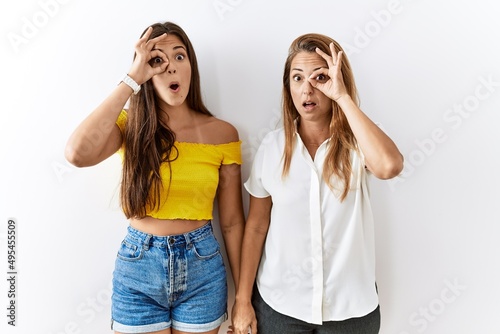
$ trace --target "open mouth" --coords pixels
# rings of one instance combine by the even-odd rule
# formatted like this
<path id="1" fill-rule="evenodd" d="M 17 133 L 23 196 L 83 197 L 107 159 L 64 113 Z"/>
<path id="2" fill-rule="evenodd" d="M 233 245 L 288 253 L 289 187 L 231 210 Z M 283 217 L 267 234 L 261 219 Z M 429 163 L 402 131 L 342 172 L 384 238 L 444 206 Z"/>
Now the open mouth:
<path id="1" fill-rule="evenodd" d="M 317 105 L 315 104 L 317 103 L 312 102 L 304 102 L 303 105 L 303 107 L 307 108 L 311 108 Z"/>
<path id="2" fill-rule="evenodd" d="M 178 90 L 179 86 L 180 85 L 173 83 L 175 84 L 172 84 L 168 87 L 171 89 L 175 91 Z"/>

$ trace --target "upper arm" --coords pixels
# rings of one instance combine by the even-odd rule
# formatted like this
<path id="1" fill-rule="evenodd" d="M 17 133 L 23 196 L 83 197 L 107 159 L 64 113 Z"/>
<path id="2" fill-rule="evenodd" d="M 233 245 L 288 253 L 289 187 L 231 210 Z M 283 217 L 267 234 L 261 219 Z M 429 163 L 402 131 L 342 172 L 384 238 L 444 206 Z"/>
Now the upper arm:
<path id="1" fill-rule="evenodd" d="M 219 171 L 219 182 L 217 191 L 220 221 L 222 225 L 230 225 L 243 220 L 242 190 L 241 171 L 241 165 L 238 163 L 221 163 Z M 212 131 L 218 137 L 213 139 L 215 142 L 220 144 L 231 143 L 239 141 L 239 136 L 236 128 L 229 123 L 218 119 L 216 119 L 215 126 L 217 130 Z M 237 161 L 241 159 L 229 159 L 229 161 Z M 235 155 L 239 156 L 240 153 Z"/>
<path id="2" fill-rule="evenodd" d="M 243 220 L 243 211 L 241 187 L 241 166 L 237 164 L 229 164 L 227 165 L 221 165 L 219 172 L 219 182 L 217 191 L 220 222 L 222 226 L 229 226 Z"/>
<path id="3" fill-rule="evenodd" d="M 95 165 L 103 161 L 116 152 L 122 146 L 122 135 L 118 125 L 113 124 L 110 132 L 107 132 L 105 128 L 91 130 L 78 139 L 70 138 L 66 146 L 65 153 L 66 158 L 69 162 L 78 167 L 87 167 Z"/>
<path id="4" fill-rule="evenodd" d="M 123 136 L 117 124 L 114 124 L 113 128 L 111 132 L 105 145 L 100 153 L 97 158 L 97 163 L 98 163 L 106 159 L 115 153 L 121 148 L 123 141 Z"/>

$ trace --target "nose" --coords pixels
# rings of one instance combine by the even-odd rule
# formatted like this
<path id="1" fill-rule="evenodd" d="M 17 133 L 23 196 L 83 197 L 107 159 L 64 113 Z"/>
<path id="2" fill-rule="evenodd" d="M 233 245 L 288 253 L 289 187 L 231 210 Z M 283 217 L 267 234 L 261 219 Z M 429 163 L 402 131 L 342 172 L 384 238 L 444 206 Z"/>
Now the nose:
<path id="1" fill-rule="evenodd" d="M 176 66 L 173 64 L 169 62 L 168 66 L 167 67 L 167 71 L 169 74 L 173 74 L 176 73 Z"/>
<path id="2" fill-rule="evenodd" d="M 302 91 L 303 95 L 311 95 L 313 92 L 313 87 L 309 81 L 308 80 L 304 80 L 302 86 Z"/>

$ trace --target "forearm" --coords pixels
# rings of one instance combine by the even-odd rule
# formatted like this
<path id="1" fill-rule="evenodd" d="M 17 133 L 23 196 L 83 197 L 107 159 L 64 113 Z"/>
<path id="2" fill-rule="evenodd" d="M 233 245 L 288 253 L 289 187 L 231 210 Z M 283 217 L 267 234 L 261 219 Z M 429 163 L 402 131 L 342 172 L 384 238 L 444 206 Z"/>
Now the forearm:
<path id="1" fill-rule="evenodd" d="M 360 148 L 365 157 L 365 161 L 369 170 L 377 177 L 383 179 L 391 178 L 398 175 L 401 171 L 403 167 L 403 159 L 402 155 L 393 141 L 367 116 L 360 109 L 350 97 L 347 95 L 335 101 L 339 104 L 347 119 Z"/>
<path id="2" fill-rule="evenodd" d="M 245 230 L 242 246 L 240 273 L 239 287 L 236 294 L 236 301 L 245 303 L 251 300 L 252 291 L 262 254 L 267 232 L 267 228 L 265 231 L 253 227 L 253 221 L 248 221 Z"/>
<path id="3" fill-rule="evenodd" d="M 238 286 L 240 275 L 241 244 L 243 238 L 244 228 L 243 216 L 238 222 L 231 225 L 222 229 L 222 233 L 228 259 L 235 288 L 236 292 L 238 290 Z"/>
<path id="4" fill-rule="evenodd" d="M 222 165 L 219 171 L 219 179 L 218 198 L 219 216 L 220 224 L 233 279 L 235 286 L 237 290 L 240 274 L 241 242 L 242 242 L 244 230 L 244 215 L 241 188 L 241 166 L 235 163 L 234 164 Z M 232 141 L 239 140 L 236 132 L 225 139 Z"/>
<path id="5" fill-rule="evenodd" d="M 104 101 L 77 127 L 69 139 L 66 148 L 66 157 L 70 162 L 79 167 L 91 166 L 107 158 L 110 154 L 110 146 L 114 146 L 109 141 L 114 128 L 115 123 L 121 111 L 132 93 L 132 89 L 121 82 Z M 113 149 L 118 149 L 120 145 L 116 142 Z"/>

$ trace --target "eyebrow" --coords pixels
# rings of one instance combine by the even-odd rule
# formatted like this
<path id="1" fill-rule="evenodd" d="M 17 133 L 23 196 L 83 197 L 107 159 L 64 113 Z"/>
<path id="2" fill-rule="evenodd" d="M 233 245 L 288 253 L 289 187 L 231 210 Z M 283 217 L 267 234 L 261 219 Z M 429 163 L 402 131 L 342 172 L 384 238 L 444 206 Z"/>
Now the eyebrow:
<path id="1" fill-rule="evenodd" d="M 292 68 L 291 71 L 295 71 L 294 70 L 298 71 L 303 72 L 303 70 L 299 68 Z M 326 68 L 322 66 L 314 69 L 313 68 L 313 72 L 319 69 L 324 68 Z"/>
<path id="2" fill-rule="evenodd" d="M 175 46 L 174 45 L 173 50 L 181 49 L 183 49 L 187 52 L 186 48 L 182 45 L 177 45 L 179 46 Z M 163 49 L 154 47 L 153 50 L 158 50 L 162 52 L 166 52 Z"/>

